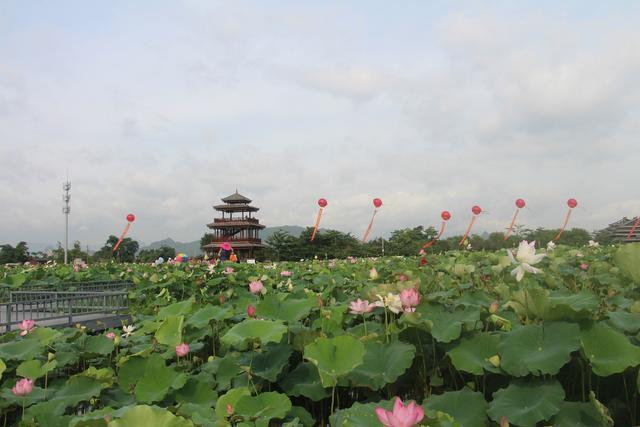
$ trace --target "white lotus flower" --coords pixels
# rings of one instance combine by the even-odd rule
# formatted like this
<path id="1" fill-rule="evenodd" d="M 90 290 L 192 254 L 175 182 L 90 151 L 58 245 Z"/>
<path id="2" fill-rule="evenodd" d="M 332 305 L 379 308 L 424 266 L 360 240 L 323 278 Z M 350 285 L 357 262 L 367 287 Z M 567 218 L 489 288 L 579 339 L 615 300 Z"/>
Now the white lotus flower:
<path id="1" fill-rule="evenodd" d="M 546 254 L 536 254 L 535 245 L 535 241 L 529 243 L 525 240 L 520 243 L 515 256 L 511 250 L 506 250 L 513 264 L 519 264 L 510 274 L 516 276 L 516 280 L 520 282 L 525 272 L 529 272 L 535 274 L 541 273 L 543 271 L 532 266 L 538 263 L 544 258 Z"/>
<path id="2" fill-rule="evenodd" d="M 599 245 L 599 243 L 593 240 L 589 240 L 588 245 L 590 247 L 598 247 Z"/>
<path id="3" fill-rule="evenodd" d="M 396 314 L 400 313 L 403 309 L 402 302 L 400 296 L 392 293 L 388 293 L 386 297 L 379 294 L 377 294 L 378 301 L 373 304 L 379 307 L 387 307 L 391 311 Z"/>
<path id="4" fill-rule="evenodd" d="M 547 251 L 552 251 L 556 248 L 556 244 L 552 241 L 549 241 L 547 244 Z"/>
<path id="5" fill-rule="evenodd" d="M 126 325 L 122 327 L 123 333 L 123 337 L 126 338 L 130 336 L 133 332 L 135 329 L 136 328 L 132 325 Z"/>

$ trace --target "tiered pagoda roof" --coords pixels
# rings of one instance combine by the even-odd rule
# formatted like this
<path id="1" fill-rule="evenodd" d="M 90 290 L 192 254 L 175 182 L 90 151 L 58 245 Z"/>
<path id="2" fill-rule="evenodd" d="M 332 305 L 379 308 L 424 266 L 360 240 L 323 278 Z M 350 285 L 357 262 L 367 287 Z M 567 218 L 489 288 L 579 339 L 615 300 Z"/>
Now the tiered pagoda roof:
<path id="1" fill-rule="evenodd" d="M 206 250 L 217 250 L 223 242 L 229 242 L 234 249 L 243 249 L 248 256 L 253 256 L 253 249 L 264 247 L 263 246 L 258 232 L 266 226 L 260 224 L 258 219 L 252 217 L 252 212 L 257 212 L 260 208 L 250 205 L 252 200 L 240 194 L 237 192 L 221 199 L 225 204 L 212 206 L 215 210 L 222 213 L 222 218 L 215 218 L 213 222 L 206 225 L 213 231 L 212 243 L 202 246 Z"/>

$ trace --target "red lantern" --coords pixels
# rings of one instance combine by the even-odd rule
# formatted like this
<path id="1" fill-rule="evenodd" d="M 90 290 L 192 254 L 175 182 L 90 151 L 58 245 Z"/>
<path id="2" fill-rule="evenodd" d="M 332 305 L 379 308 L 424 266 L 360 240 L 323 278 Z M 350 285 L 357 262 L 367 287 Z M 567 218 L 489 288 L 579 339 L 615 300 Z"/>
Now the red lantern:
<path id="1" fill-rule="evenodd" d="M 475 215 L 479 215 L 482 211 L 481 207 L 476 205 L 472 207 L 472 213 Z"/>
<path id="2" fill-rule="evenodd" d="M 451 219 L 451 215 L 450 212 L 446 211 L 443 211 L 441 214 L 441 218 L 445 221 L 447 221 Z"/>
<path id="3" fill-rule="evenodd" d="M 518 209 L 519 208 L 524 208 L 526 205 L 525 200 L 520 198 L 518 199 L 517 199 L 515 203 Z"/>
<path id="4" fill-rule="evenodd" d="M 126 220 L 131 223 L 135 221 L 135 215 L 131 213 L 130 213 L 126 216 Z"/>
<path id="5" fill-rule="evenodd" d="M 578 203 L 576 199 L 572 198 L 569 198 L 567 202 L 568 207 L 572 209 L 576 207 Z"/>
<path id="6" fill-rule="evenodd" d="M 321 197 L 318 201 L 318 205 L 322 208 L 326 207 L 328 203 L 326 199 L 322 198 Z"/>
<path id="7" fill-rule="evenodd" d="M 373 201 L 373 205 L 374 203 L 375 208 L 380 208 L 382 205 L 382 200 L 378 198 L 374 198 Z"/>

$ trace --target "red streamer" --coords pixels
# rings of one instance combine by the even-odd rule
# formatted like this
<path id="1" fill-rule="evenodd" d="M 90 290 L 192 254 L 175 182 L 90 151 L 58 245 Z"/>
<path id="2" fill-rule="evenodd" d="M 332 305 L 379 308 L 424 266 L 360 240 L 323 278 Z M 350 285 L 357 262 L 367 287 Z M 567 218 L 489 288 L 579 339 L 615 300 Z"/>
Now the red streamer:
<path id="1" fill-rule="evenodd" d="M 377 209 L 374 209 L 372 217 L 366 230 L 362 240 L 363 243 L 367 243 L 366 242 L 368 238 L 376 215 L 378 211 Z"/>
<path id="2" fill-rule="evenodd" d="M 128 232 L 131 225 L 131 222 L 128 222 L 122 234 L 117 242 L 114 246 L 112 250 L 114 253 L 122 242 Z"/>
<path id="3" fill-rule="evenodd" d="M 423 250 L 426 249 L 431 246 L 437 242 L 444 232 L 446 225 L 446 221 L 443 220 L 441 224 L 440 229 L 436 237 L 432 240 L 424 244 L 422 247 Z"/>
<path id="4" fill-rule="evenodd" d="M 556 241 L 558 241 L 563 233 L 568 223 L 572 212 L 572 208 L 569 208 L 565 217 L 564 223 L 563 224 L 558 233 L 554 238 L 553 240 Z"/>
<path id="5" fill-rule="evenodd" d="M 635 232 L 636 228 L 640 225 L 640 217 L 638 217 L 638 218 L 635 222 L 631 230 L 627 236 L 626 239 L 627 241 L 631 239 L 631 238 Z"/>
<path id="6" fill-rule="evenodd" d="M 477 216 L 478 215 L 473 215 L 470 223 L 462 238 L 459 243 L 459 245 L 463 245 L 463 244 L 467 238 L 476 220 Z"/>
<path id="7" fill-rule="evenodd" d="M 506 233 L 505 232 L 504 240 L 506 241 L 509 237 L 511 234 L 517 217 L 519 213 L 520 209 L 518 207 L 515 212 L 514 214 L 511 222 Z"/>
<path id="8" fill-rule="evenodd" d="M 320 207 L 317 217 L 314 227 L 314 229 L 311 237 L 311 241 L 314 241 L 320 222 L 323 212 L 324 208 L 322 207 Z"/>

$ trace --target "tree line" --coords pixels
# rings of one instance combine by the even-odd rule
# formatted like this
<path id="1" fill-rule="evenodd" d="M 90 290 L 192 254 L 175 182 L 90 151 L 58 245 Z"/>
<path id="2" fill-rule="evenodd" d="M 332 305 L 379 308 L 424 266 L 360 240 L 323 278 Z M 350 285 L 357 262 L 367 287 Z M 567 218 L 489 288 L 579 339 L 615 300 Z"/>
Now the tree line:
<path id="1" fill-rule="evenodd" d="M 264 242 L 267 246 L 260 255 L 260 259 L 281 260 L 294 260 L 314 258 L 337 258 L 371 256 L 413 256 L 417 255 L 425 243 L 434 239 L 438 233 L 434 227 L 417 226 L 393 231 L 388 239 L 378 238 L 365 243 L 349 233 L 345 233 L 335 230 L 326 230 L 317 234 L 313 242 L 310 240 L 313 229 L 309 227 L 296 237 L 284 231 L 275 232 Z M 437 253 L 469 246 L 473 250 L 485 250 L 490 251 L 515 247 L 521 240 L 536 241 L 543 247 L 555 237 L 559 230 L 540 228 L 533 230 L 518 226 L 506 241 L 502 232 L 485 233 L 481 235 L 474 234 L 461 246 L 462 235 L 453 236 L 439 240 L 427 250 Z M 585 245 L 595 237 L 589 231 L 579 228 L 573 228 L 563 233 L 560 243 L 575 246 Z"/>
<path id="2" fill-rule="evenodd" d="M 120 262 L 152 262 L 161 257 L 166 260 L 176 256 L 175 248 L 165 246 L 155 249 L 144 249 L 139 252 L 139 243 L 131 238 L 125 238 L 114 252 L 113 248 L 119 239 L 115 235 L 110 235 L 102 248 L 92 254 L 82 249 L 81 242 L 75 241 L 67 253 L 68 262 L 72 263 L 76 260 L 81 260 L 87 263 L 115 261 Z M 31 261 L 43 262 L 52 261 L 59 263 L 64 263 L 64 249 L 59 242 L 58 247 L 49 253 L 37 252 L 30 252 L 27 243 L 23 241 L 14 246 L 8 244 L 0 245 L 0 265 L 5 264 L 23 263 Z"/>

